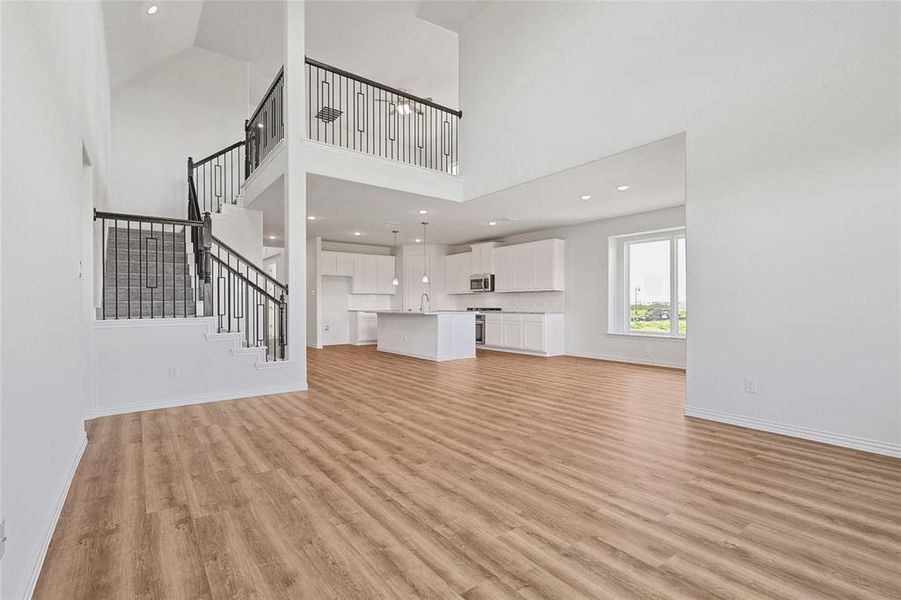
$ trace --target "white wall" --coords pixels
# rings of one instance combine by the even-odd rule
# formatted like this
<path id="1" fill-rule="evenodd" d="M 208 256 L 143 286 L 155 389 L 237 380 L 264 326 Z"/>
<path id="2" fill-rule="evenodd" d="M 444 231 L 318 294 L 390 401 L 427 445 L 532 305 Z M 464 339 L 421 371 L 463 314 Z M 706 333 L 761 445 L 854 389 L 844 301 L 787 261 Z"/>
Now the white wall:
<path id="1" fill-rule="evenodd" d="M 247 63 L 197 47 L 191 47 L 145 72 L 114 90 L 112 98 L 113 174 L 110 209 L 116 211 L 185 218 L 187 205 L 186 162 L 189 155 L 198 160 L 244 138 L 244 121 L 247 117 L 248 77 Z"/>
<path id="2" fill-rule="evenodd" d="M 559 3 L 491 3 L 461 34 L 461 94 L 464 113 L 466 196 L 473 197 L 684 131 L 687 135 L 688 296 L 693 308 L 687 349 L 689 413 L 884 452 L 901 454 L 899 420 L 899 188 L 898 3 Z M 743 393 L 745 376 L 759 378 L 758 394 Z M 542 115 L 553 116 L 552 127 L 522 127 Z M 884 308 L 875 319 L 863 312 L 876 299 Z"/>
<path id="3" fill-rule="evenodd" d="M 0 440 L 3 479 L 0 493 L 9 538 L 3 560 L 1 598 L 29 598 L 60 508 L 85 441 L 83 417 L 90 400 L 90 324 L 91 268 L 84 268 L 84 278 L 78 278 L 78 260 L 90 266 L 91 205 L 102 205 L 106 195 L 110 140 L 108 71 L 99 3 L 47 3 L 3 2 L 2 41 L 2 220 L 2 311 L 3 335 L 0 341 L 0 393 L 3 419 Z M 83 166 L 85 151 L 92 167 Z"/>
<path id="4" fill-rule="evenodd" d="M 223 205 L 222 212 L 211 215 L 213 235 L 224 242 L 259 267 L 263 265 L 263 215 L 262 211 L 245 209 L 239 206 L 229 205 Z"/>
<path id="5" fill-rule="evenodd" d="M 434 98 L 435 102 L 456 108 L 458 99 L 458 48 L 457 35 L 453 32 L 417 18 L 419 2 L 375 2 L 358 0 L 342 2 L 307 1 L 306 51 L 310 57 L 396 88 L 406 89 L 415 95 Z"/>
<path id="6" fill-rule="evenodd" d="M 99 321 L 94 324 L 92 352 L 95 363 L 104 367 L 95 373 L 93 400 L 87 414 L 88 418 L 164 407 L 301 390 L 307 387 L 303 373 L 289 365 L 274 362 L 264 363 L 264 357 L 240 347 L 239 341 L 215 335 L 215 318 L 180 319 Z M 177 368 L 177 377 L 170 372 L 172 367 Z M 238 354 L 232 354 L 232 348 L 238 348 Z"/>

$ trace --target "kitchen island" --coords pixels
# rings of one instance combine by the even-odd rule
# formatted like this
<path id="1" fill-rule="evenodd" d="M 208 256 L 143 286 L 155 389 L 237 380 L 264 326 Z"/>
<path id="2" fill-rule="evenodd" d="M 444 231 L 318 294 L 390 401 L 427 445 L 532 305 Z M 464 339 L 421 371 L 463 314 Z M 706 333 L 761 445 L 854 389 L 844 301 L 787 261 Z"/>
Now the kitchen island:
<path id="1" fill-rule="evenodd" d="M 444 361 L 471 358 L 475 358 L 475 314 L 471 312 L 433 312 L 375 311 L 377 315 L 377 350 L 397 354 L 435 361 Z"/>

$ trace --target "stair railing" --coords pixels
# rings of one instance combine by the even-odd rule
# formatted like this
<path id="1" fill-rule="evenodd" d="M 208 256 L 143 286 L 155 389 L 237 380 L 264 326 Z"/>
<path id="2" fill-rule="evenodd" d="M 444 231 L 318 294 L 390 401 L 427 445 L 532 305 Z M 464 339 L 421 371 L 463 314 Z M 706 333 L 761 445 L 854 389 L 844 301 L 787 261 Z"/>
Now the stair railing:
<path id="1" fill-rule="evenodd" d="M 282 360 L 286 357 L 287 335 L 287 286 L 268 274 L 234 249 L 212 235 L 211 262 L 213 316 L 217 318 L 218 332 L 243 333 L 243 344 L 247 347 L 264 347 L 266 360 Z"/>
<path id="2" fill-rule="evenodd" d="M 193 192 L 197 202 L 197 208 L 203 213 L 221 212 L 222 206 L 226 204 L 236 204 L 245 176 L 245 140 L 241 140 L 198 161 L 194 161 L 192 157 L 188 157 L 188 172 L 189 188 L 193 186 Z"/>
<path id="3" fill-rule="evenodd" d="M 436 103 L 429 98 L 423 98 L 306 57 L 305 72 L 307 93 L 306 104 L 308 137 L 312 140 L 454 175 L 458 174 L 461 112 Z"/>
<path id="4" fill-rule="evenodd" d="M 100 304 L 97 308 L 97 319 L 115 319 L 193 317 L 197 312 L 197 291 L 202 281 L 202 274 L 191 268 L 197 258 L 190 255 L 187 245 L 188 237 L 201 239 L 205 225 L 203 221 L 192 219 L 173 219 L 121 213 L 94 211 L 94 221 L 99 224 L 100 254 Z"/>
<path id="5" fill-rule="evenodd" d="M 246 158 L 245 177 L 249 177 L 267 157 L 275 147 L 284 137 L 283 101 L 284 71 L 282 67 L 274 79 L 260 103 L 245 123 Z"/>

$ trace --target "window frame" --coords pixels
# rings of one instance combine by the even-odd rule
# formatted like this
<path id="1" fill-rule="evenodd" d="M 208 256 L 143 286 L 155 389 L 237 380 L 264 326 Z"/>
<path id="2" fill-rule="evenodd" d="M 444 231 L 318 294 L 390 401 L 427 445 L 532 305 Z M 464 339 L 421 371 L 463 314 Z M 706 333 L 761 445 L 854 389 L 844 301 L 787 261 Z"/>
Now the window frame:
<path id="1" fill-rule="evenodd" d="M 621 312 L 615 327 L 609 334 L 617 335 L 684 340 L 687 336 L 687 317 L 685 334 L 678 332 L 679 323 L 678 294 L 679 285 L 678 244 L 680 239 L 686 239 L 685 227 L 619 236 L 619 241 L 621 252 L 621 259 L 619 263 L 620 274 L 616 282 L 621 288 L 615 292 L 618 296 Z M 631 330 L 631 308 L 630 251 L 633 244 L 653 242 L 668 241 L 670 253 L 670 332 L 644 332 Z M 687 272 L 687 239 L 686 241 L 686 274 Z"/>

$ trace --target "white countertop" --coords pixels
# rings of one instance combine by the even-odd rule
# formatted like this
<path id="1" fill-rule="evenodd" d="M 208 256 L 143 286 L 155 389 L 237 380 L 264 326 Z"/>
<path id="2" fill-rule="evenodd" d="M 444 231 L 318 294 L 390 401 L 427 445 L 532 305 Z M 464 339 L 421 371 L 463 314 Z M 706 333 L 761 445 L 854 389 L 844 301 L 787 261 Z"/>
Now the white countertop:
<path id="1" fill-rule="evenodd" d="M 411 316 L 446 316 L 466 314 L 475 314 L 474 312 L 460 311 L 423 311 L 425 312 L 415 311 L 389 310 L 376 310 L 371 312 L 378 314 Z"/>

